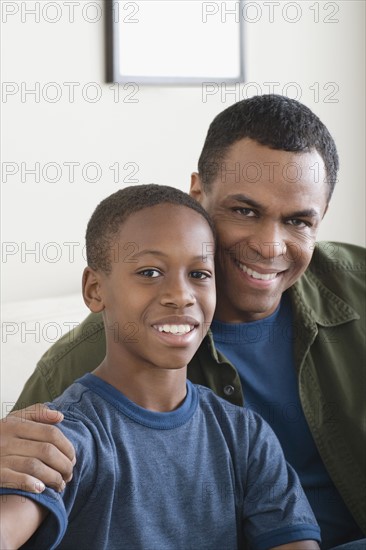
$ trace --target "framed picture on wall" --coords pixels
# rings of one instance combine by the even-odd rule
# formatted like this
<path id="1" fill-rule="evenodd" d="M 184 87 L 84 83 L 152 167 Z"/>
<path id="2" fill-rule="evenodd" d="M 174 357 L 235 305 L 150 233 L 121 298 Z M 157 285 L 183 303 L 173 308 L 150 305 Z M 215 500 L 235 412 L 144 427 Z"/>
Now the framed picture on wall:
<path id="1" fill-rule="evenodd" d="M 243 46 L 243 1 L 159 0 L 138 0 L 134 1 L 114 0 L 107 0 L 108 11 L 107 20 L 107 81 L 120 83 L 133 82 L 144 84 L 170 84 L 174 85 L 197 84 L 204 82 L 220 83 L 225 82 L 240 82 L 244 80 Z"/>

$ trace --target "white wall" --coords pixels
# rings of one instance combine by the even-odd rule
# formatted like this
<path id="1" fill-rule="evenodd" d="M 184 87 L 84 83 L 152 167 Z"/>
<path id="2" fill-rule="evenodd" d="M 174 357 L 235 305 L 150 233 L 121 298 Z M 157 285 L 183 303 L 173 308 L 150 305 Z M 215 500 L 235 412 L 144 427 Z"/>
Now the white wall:
<path id="1" fill-rule="evenodd" d="M 206 96 L 202 87 L 142 87 L 131 97 L 134 87 L 121 88 L 119 101 L 115 101 L 116 88 L 104 83 L 104 21 L 92 23 L 82 18 L 82 9 L 88 2 L 84 0 L 75 4 L 74 22 L 70 22 L 70 8 L 58 0 L 62 16 L 57 23 L 47 22 L 55 16 L 51 9 L 38 21 L 23 8 L 32 9 L 36 2 L 2 1 L 2 89 L 15 94 L 2 97 L 2 162 L 15 164 L 1 165 L 18 172 L 2 183 L 2 285 L 4 302 L 62 295 L 79 290 L 81 273 L 84 263 L 81 252 L 86 223 L 98 201 L 128 182 L 128 175 L 135 169 L 134 179 L 142 183 L 153 182 L 172 185 L 188 190 L 190 172 L 196 169 L 197 161 L 209 123 L 216 114 L 237 100 L 259 92 L 268 93 L 272 84 L 274 91 L 296 97 L 313 109 L 326 124 L 336 140 L 341 158 L 340 178 L 331 206 L 320 233 L 320 238 L 364 244 L 365 67 L 365 3 L 357 1 L 317 2 L 272 2 L 273 18 L 267 1 L 247 3 L 245 53 L 247 84 L 230 88 L 218 87 L 215 94 Z M 83 177 L 82 169 L 89 163 L 96 163 L 102 175 L 98 182 L 89 182 L 96 175 L 91 165 Z M 23 170 L 33 167 L 39 162 L 41 173 L 40 183 Z M 40 86 L 39 103 L 29 93 L 22 98 L 21 91 Z M 67 82 L 80 83 L 75 89 L 75 99 L 71 102 Z M 47 163 L 57 163 L 62 174 L 57 184 L 47 181 L 57 176 L 57 170 Z M 68 163 L 81 163 L 75 169 L 75 181 L 71 181 Z M 119 181 L 114 182 L 114 172 L 109 168 L 117 163 L 120 168 Z M 90 103 L 96 89 L 94 83 L 100 87 L 101 99 Z M 58 101 L 50 102 L 57 88 L 63 94 Z M 200 40 L 187 31 L 187 40 Z M 92 5 L 87 17 L 94 18 Z"/>

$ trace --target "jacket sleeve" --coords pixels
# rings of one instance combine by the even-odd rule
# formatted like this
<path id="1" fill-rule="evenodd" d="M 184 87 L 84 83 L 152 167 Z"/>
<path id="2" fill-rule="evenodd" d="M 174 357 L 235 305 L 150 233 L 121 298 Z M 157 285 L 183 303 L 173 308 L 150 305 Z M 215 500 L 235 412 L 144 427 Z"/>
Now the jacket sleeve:
<path id="1" fill-rule="evenodd" d="M 39 402 L 53 401 L 58 396 L 77 379 L 96 368 L 104 358 L 106 350 L 104 326 L 101 314 L 91 314 L 75 329 L 67 333 L 47 350 L 38 363 L 35 370 L 26 383 L 13 409 L 18 410 Z"/>

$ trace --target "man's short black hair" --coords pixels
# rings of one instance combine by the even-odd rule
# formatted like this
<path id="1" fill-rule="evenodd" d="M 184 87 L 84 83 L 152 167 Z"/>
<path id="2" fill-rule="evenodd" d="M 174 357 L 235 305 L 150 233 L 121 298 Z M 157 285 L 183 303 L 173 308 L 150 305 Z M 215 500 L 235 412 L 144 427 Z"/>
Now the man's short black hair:
<path id="1" fill-rule="evenodd" d="M 86 233 L 86 252 L 88 265 L 93 269 L 109 273 L 111 269 L 112 259 L 112 254 L 115 238 L 119 231 L 121 226 L 130 215 L 145 208 L 163 204 L 170 204 L 183 206 L 193 209 L 205 219 L 214 235 L 215 231 L 212 221 L 205 209 L 194 199 L 184 192 L 172 187 L 153 184 L 126 187 L 116 192 L 105 199 L 97 206 L 88 223 Z"/>
<path id="2" fill-rule="evenodd" d="M 218 174 L 230 147 L 239 140 L 249 138 L 264 146 L 274 149 L 295 152 L 309 152 L 316 150 L 324 161 L 329 188 L 328 201 L 331 196 L 336 182 L 339 165 L 339 160 L 334 140 L 325 126 L 320 120 L 309 108 L 297 101 L 280 95 L 261 95 L 246 99 L 234 104 L 216 116 L 209 128 L 208 132 L 198 164 L 198 169 L 201 180 L 207 191 Z"/>

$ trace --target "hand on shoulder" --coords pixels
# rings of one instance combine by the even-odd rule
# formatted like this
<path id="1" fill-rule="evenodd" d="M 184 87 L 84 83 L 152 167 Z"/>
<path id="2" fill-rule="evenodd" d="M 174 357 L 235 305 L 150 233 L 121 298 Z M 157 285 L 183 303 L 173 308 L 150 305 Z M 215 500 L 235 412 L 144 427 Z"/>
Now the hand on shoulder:
<path id="1" fill-rule="evenodd" d="M 46 485 L 52 487 L 58 491 L 63 491 L 65 483 L 71 480 L 73 468 L 75 461 L 75 452 L 73 446 L 55 425 L 63 420 L 63 415 L 57 411 L 52 410 L 41 404 L 36 404 L 10 414 L 1 420 L 0 429 L 0 457 L 1 461 L 0 474 L 0 487 L 11 487 L 37 493 L 42 492 Z"/>

